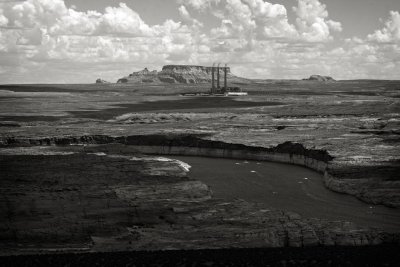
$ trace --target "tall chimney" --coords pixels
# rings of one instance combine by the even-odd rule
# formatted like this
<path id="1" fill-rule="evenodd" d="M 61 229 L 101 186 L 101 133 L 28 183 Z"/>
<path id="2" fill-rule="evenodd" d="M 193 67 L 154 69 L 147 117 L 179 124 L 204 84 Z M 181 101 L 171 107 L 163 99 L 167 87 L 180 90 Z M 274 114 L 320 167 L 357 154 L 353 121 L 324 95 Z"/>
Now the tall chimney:
<path id="1" fill-rule="evenodd" d="M 221 63 L 218 63 L 217 70 L 217 89 L 221 88 L 220 87 L 220 71 L 219 73 L 220 68 L 221 67 L 219 67 Z"/>
<path id="2" fill-rule="evenodd" d="M 215 90 L 215 77 L 214 73 L 215 69 L 215 63 L 213 63 L 212 70 L 212 84 L 211 93 L 214 94 Z"/>
<path id="3" fill-rule="evenodd" d="M 227 89 L 227 64 L 225 64 L 224 71 L 224 88 L 226 92 Z"/>

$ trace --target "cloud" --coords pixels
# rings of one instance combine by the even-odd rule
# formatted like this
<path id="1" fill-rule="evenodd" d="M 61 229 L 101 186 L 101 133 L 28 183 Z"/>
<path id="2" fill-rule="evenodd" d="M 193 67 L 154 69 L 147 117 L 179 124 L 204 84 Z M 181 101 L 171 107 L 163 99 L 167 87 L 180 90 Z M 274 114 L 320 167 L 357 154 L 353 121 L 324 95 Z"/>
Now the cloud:
<path id="1" fill-rule="evenodd" d="M 136 36 L 152 36 L 155 34 L 154 29 L 149 26 L 140 18 L 139 14 L 134 11 L 128 7 L 125 3 L 120 3 L 119 7 L 107 7 L 104 14 L 99 18 L 100 24 L 98 31 L 101 33 L 118 34 L 126 34 Z"/>
<path id="2" fill-rule="evenodd" d="M 191 64 L 208 65 L 214 62 L 228 62 L 235 74 L 256 78 L 301 78 L 314 74 L 330 75 L 336 78 L 400 78 L 396 69 L 400 69 L 399 14 L 393 10 L 382 28 L 363 38 L 340 39 L 341 23 L 330 18 L 326 6 L 317 0 L 298 0 L 290 21 L 286 6 L 259 0 L 178 0 L 176 7 L 179 17 L 167 19 L 158 25 L 150 25 L 134 10 L 125 4 L 107 7 L 102 11 L 90 11 L 82 12 L 66 5 L 63 0 L 27 0 L 27 1 L 0 3 L 0 81 L 5 82 L 39 82 L 43 81 L 89 82 L 101 74 L 104 79 L 113 80 L 142 67 L 159 68 L 165 64 Z M 207 20 L 212 16 L 212 22 Z"/>
<path id="3" fill-rule="evenodd" d="M 279 38 L 285 38 L 289 40 L 311 42 L 323 42 L 333 40 L 332 32 L 340 32 L 342 29 L 341 23 L 328 18 L 328 13 L 325 5 L 321 4 L 318 0 L 298 0 L 298 6 L 293 8 L 297 16 L 296 21 L 296 25 L 289 23 L 287 11 L 284 5 L 270 3 L 262 0 L 190 0 L 188 1 L 178 1 L 182 4 L 182 15 L 189 7 L 195 11 L 208 12 L 220 20 L 221 25 L 211 30 L 211 37 L 216 38 L 234 38 L 239 39 L 244 38 L 257 40 Z"/>
<path id="4" fill-rule="evenodd" d="M 155 34 L 154 30 L 144 22 L 136 12 L 131 9 L 124 3 L 120 3 L 118 7 L 107 7 L 103 14 L 95 11 L 79 12 L 71 8 L 67 8 L 63 0 L 28 0 L 16 4 L 5 10 L 6 13 L 7 25 L 11 27 L 28 28 L 40 27 L 51 35 L 118 35 L 141 36 L 151 36 Z"/>
<path id="5" fill-rule="evenodd" d="M 295 27 L 288 22 L 287 12 L 286 8 L 282 5 L 278 4 L 272 4 L 268 2 L 264 2 L 263 0 L 244 0 L 244 3 L 248 5 L 250 8 L 255 21 L 258 26 L 259 30 L 259 37 L 264 38 L 289 37 L 297 37 L 297 33 Z"/>
<path id="6" fill-rule="evenodd" d="M 203 27 L 203 23 L 199 22 L 198 20 L 193 18 L 189 13 L 185 6 L 183 5 L 181 5 L 178 10 L 180 15 L 186 23 L 191 24 L 197 27 Z"/>
<path id="7" fill-rule="evenodd" d="M 4 16 L 3 12 L 4 11 L 0 9 L 0 27 L 2 27 L 7 26 L 8 22 L 8 19 Z"/>
<path id="8" fill-rule="evenodd" d="M 368 35 L 368 40 L 382 43 L 395 42 L 400 42 L 400 13 L 397 11 L 390 11 L 390 17 L 385 23 L 385 25 L 383 29 L 377 30 L 372 34 Z"/>
<path id="9" fill-rule="evenodd" d="M 325 5 L 320 3 L 318 0 L 298 0 L 298 6 L 293 8 L 297 15 L 296 22 L 300 36 L 307 41 L 313 42 L 326 41 L 332 39 L 331 35 L 331 31 L 342 31 L 341 23 L 328 19 L 328 12 Z"/>
<path id="10" fill-rule="evenodd" d="M 182 5 L 185 5 L 190 7 L 196 10 L 205 11 L 206 9 L 211 7 L 211 6 L 219 4 L 222 1 L 220 0 L 178 0 L 177 2 Z"/>
<path id="11" fill-rule="evenodd" d="M 154 53 L 154 51 L 170 51 L 186 38 L 190 38 L 190 31 L 188 27 L 172 20 L 166 20 L 163 24 L 150 26 L 142 20 L 139 14 L 122 2 L 116 7 L 108 7 L 101 13 L 94 11 L 80 12 L 66 7 L 63 0 L 28 0 L 23 2 L 19 2 L 0 10 L 4 26 L 8 27 L 8 35 L 12 37 L 11 41 L 3 45 L 3 49 L 12 47 L 23 52 L 20 45 L 34 45 L 33 50 L 38 53 L 33 59 L 38 60 L 42 57 L 49 59 L 55 58 L 59 59 L 63 57 L 73 60 L 70 56 L 75 56 L 79 50 L 83 53 L 78 59 L 86 58 L 86 52 L 91 58 L 96 50 L 100 53 L 103 60 L 107 54 L 111 60 L 120 57 L 106 51 L 110 51 L 110 46 L 114 46 L 114 51 L 116 55 L 125 55 L 129 59 L 136 56 L 138 51 L 142 53 Z M 129 47 L 124 38 L 135 38 L 135 42 L 131 42 Z"/>

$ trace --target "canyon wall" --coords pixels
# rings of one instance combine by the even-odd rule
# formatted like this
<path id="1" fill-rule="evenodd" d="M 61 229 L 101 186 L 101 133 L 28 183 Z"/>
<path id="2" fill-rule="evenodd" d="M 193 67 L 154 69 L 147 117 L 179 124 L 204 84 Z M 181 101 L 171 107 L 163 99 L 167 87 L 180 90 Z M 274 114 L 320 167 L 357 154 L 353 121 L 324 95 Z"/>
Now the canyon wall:
<path id="1" fill-rule="evenodd" d="M 287 142 L 269 148 L 248 146 L 240 144 L 233 144 L 217 141 L 203 139 L 201 135 L 136 135 L 124 137 L 114 137 L 97 135 L 91 136 L 54 138 L 34 139 L 17 139 L 13 138 L 0 140 L 0 145 L 7 146 L 55 145 L 86 144 L 104 144 L 117 143 L 127 145 L 142 153 L 149 154 L 176 155 L 184 155 L 213 157 L 271 161 L 294 164 L 304 166 L 315 170 L 324 173 L 329 163 L 333 158 L 325 150 L 307 149 L 302 145 L 297 143 Z"/>
<path id="2" fill-rule="evenodd" d="M 234 150 L 229 149 L 207 148 L 176 146 L 144 146 L 132 145 L 138 151 L 145 154 L 160 155 L 174 155 L 199 156 L 221 158 L 241 159 L 250 160 L 268 161 L 286 163 L 304 166 L 320 172 L 324 173 L 328 165 L 326 162 L 316 159 L 308 157 L 304 155 L 300 155 L 284 153 L 263 151 Z"/>
<path id="3" fill-rule="evenodd" d="M 223 142 L 204 139 L 207 136 L 197 135 L 139 135 L 115 137 L 98 135 L 94 136 L 33 139 L 20 139 L 12 138 L 0 140 L 0 145 L 7 146 L 57 145 L 82 144 L 108 144 L 117 143 L 126 145 L 129 150 L 133 149 L 139 152 L 148 154 L 169 155 L 185 155 L 241 159 L 270 161 L 300 165 L 314 170 L 324 174 L 324 183 L 326 187 L 333 191 L 352 195 L 367 203 L 378 204 L 382 204 L 391 207 L 400 207 L 399 193 L 394 190 L 389 191 L 372 188 L 368 185 L 362 184 L 362 180 L 349 177 L 340 177 L 335 175 L 338 168 L 329 163 L 334 159 L 326 150 L 308 149 L 299 143 L 286 142 L 270 148 L 248 146 L 240 144 L 232 144 Z"/>

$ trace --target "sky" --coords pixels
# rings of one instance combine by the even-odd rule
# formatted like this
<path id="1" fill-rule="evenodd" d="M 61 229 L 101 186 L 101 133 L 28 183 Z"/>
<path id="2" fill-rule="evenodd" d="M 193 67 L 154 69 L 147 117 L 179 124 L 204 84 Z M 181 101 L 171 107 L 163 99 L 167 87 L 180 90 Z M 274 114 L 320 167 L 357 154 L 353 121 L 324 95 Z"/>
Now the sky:
<path id="1" fill-rule="evenodd" d="M 91 83 L 100 78 L 114 82 L 119 78 L 144 68 L 160 70 L 165 64 L 211 65 L 215 62 L 227 63 L 236 75 L 250 78 L 273 79 L 301 79 L 313 74 L 328 75 L 338 79 L 400 79 L 400 0 L 394 0 L 173 0 L 28 0 L 24 1 L 0 0 L 0 84 L 17 83 Z"/>

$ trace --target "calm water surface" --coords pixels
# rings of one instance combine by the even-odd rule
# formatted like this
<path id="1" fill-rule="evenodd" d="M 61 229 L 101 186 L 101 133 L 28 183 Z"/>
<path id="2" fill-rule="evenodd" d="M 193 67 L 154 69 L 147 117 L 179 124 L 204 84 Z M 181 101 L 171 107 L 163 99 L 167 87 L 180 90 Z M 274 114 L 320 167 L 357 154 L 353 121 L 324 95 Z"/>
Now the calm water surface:
<path id="1" fill-rule="evenodd" d="M 214 197 L 230 200 L 237 198 L 252 202 L 262 203 L 266 207 L 296 212 L 305 217 L 313 217 L 334 220 L 351 221 L 365 227 L 378 227 L 388 231 L 400 232 L 400 213 L 398 209 L 389 208 L 384 206 L 367 204 L 351 196 L 333 192 L 324 187 L 321 174 L 309 169 L 300 166 L 278 163 L 259 161 L 249 161 L 229 159 L 181 156 L 171 156 L 169 157 L 183 161 L 191 165 L 189 176 L 205 183 L 211 187 Z"/>

